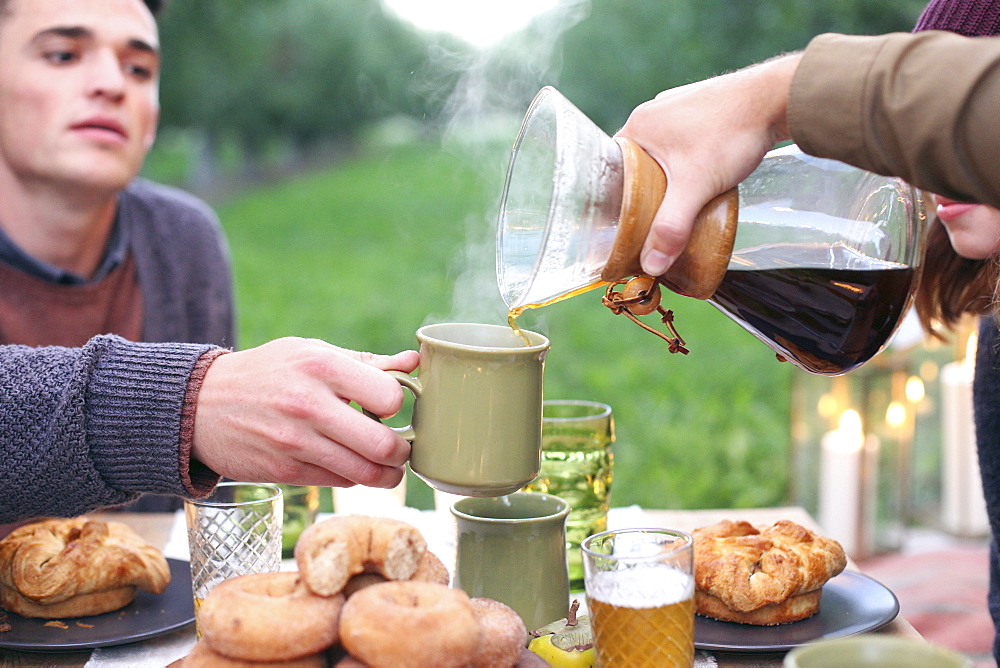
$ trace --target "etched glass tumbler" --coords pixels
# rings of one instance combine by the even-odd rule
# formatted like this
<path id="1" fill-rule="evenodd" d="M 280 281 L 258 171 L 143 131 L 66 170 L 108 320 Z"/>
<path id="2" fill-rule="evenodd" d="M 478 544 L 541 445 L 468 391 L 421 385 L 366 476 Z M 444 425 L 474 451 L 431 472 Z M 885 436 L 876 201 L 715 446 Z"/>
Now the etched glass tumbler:
<path id="1" fill-rule="evenodd" d="M 212 588 L 228 578 L 251 573 L 275 572 L 280 570 L 282 553 L 283 502 L 281 489 L 273 485 L 252 483 L 221 482 L 212 496 L 202 499 L 185 499 L 185 509 L 194 601 L 196 616 L 202 602 Z"/>

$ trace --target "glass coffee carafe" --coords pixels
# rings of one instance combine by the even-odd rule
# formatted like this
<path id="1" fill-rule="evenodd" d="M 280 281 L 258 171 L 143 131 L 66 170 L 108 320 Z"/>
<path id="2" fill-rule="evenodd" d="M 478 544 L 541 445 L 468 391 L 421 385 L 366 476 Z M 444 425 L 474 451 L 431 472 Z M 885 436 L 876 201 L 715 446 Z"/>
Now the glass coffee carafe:
<path id="1" fill-rule="evenodd" d="M 700 213 L 686 250 L 663 276 L 647 278 L 633 304 L 648 302 L 644 314 L 659 308 L 659 284 L 679 294 L 708 301 L 790 362 L 813 374 L 838 375 L 862 365 L 885 346 L 910 306 L 923 253 L 926 219 L 917 190 L 900 179 L 873 174 L 836 161 L 811 157 L 792 145 L 769 152 L 759 167 L 737 188 L 716 198 Z M 605 304 L 615 309 L 612 288 L 642 275 L 638 255 L 667 185 L 661 168 L 637 144 L 623 137 L 610 138 L 557 91 L 548 86 L 538 93 L 528 110 L 513 149 L 499 214 L 497 248 L 497 274 L 500 291 L 514 320 L 523 310 L 542 306 L 600 287 L 606 287 Z"/>

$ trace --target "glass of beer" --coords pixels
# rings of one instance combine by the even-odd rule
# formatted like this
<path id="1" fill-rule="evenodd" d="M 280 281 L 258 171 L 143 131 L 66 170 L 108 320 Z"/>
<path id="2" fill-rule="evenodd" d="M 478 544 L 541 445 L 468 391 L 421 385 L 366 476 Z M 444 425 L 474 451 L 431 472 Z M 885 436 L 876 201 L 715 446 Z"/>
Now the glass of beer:
<path id="1" fill-rule="evenodd" d="M 571 590 L 583 590 L 584 578 L 580 545 L 587 536 L 606 530 L 613 473 L 612 444 L 615 438 L 612 409 L 609 405 L 594 401 L 572 400 L 548 400 L 543 403 L 542 438 L 542 459 L 539 477 L 525 487 L 525 491 L 548 493 L 562 498 L 569 503 L 571 509 L 566 526 L 568 566 Z"/>
<path id="2" fill-rule="evenodd" d="M 664 529 L 624 529 L 598 533 L 584 540 L 582 547 L 587 599 L 594 635 L 597 666 L 692 667 L 694 658 L 694 609 L 693 540 L 686 532 Z"/>

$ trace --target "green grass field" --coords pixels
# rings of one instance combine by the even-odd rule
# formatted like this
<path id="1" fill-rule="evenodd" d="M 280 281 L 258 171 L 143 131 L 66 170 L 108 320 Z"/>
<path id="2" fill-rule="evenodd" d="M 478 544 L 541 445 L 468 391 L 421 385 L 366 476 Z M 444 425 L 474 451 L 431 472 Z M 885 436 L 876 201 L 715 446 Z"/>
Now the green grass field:
<path id="1" fill-rule="evenodd" d="M 374 147 L 336 166 L 258 188 L 216 204 L 230 240 L 236 276 L 241 348 L 284 335 L 319 337 L 345 347 L 387 353 L 416 346 L 413 332 L 423 324 L 450 320 L 505 323 L 506 310 L 495 283 L 495 217 L 506 164 L 506 149 L 443 149 L 438 145 L 409 144 L 399 147 Z M 667 508 L 741 507 L 785 502 L 789 467 L 789 390 L 791 374 L 802 372 L 775 361 L 773 353 L 709 304 L 664 293 L 664 306 L 675 311 L 677 327 L 692 351 L 688 356 L 669 354 L 666 343 L 604 308 L 599 290 L 521 316 L 520 325 L 547 334 L 553 345 L 546 363 L 545 397 L 599 400 L 614 407 L 617 431 L 615 480 L 611 499 L 615 505 L 641 504 Z M 420 504 L 430 497 L 417 490 L 410 495 Z"/>

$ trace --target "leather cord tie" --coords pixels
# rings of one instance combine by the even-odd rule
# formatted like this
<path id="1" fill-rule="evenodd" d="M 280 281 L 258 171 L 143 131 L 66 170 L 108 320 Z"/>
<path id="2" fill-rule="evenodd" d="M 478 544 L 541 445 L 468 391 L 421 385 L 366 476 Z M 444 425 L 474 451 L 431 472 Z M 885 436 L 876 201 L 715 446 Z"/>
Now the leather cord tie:
<path id="1" fill-rule="evenodd" d="M 660 288 L 655 279 L 647 275 L 642 275 L 626 280 L 619 280 L 609 284 L 601 302 L 615 314 L 624 314 L 636 324 L 668 342 L 670 352 L 686 354 L 690 352 L 673 324 L 674 316 L 672 311 L 663 309 L 660 305 L 661 295 Z M 662 321 L 673 335 L 671 337 L 641 322 L 637 316 L 647 315 L 655 311 L 659 313 Z M 616 291 L 615 287 L 624 285 L 621 291 Z"/>

